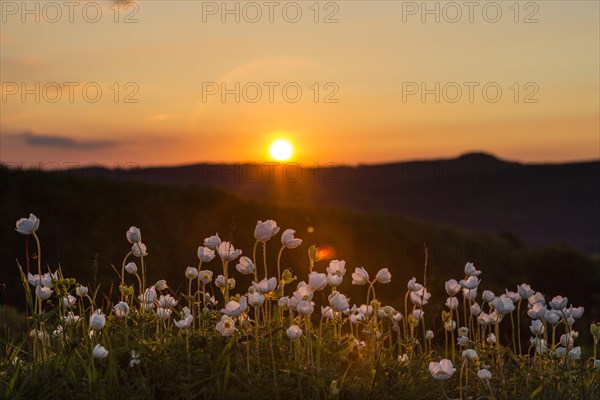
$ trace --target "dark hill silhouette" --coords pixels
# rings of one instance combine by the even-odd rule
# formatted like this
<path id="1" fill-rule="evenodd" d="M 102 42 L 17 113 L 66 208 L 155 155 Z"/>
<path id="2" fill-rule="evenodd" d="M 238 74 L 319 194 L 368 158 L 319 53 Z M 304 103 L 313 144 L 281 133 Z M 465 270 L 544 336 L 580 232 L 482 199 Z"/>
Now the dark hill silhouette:
<path id="1" fill-rule="evenodd" d="M 501 160 L 489 154 L 480 152 L 466 154 L 454 159 L 402 162 L 376 165 L 340 166 L 327 163 L 299 170 L 293 163 L 274 167 L 270 164 L 199 164 L 183 166 L 109 170 L 101 168 L 91 168 L 67 172 L 80 175 L 110 177 L 114 179 L 151 182 L 172 185 L 203 185 L 214 186 L 241 196 L 272 201 L 282 205 L 306 206 L 317 205 L 397 213 L 415 218 L 451 224 L 483 231 L 511 232 L 533 245 L 566 242 L 587 253 L 600 254 L 600 187 L 596 182 L 600 174 L 600 161 L 558 164 L 526 164 Z"/>

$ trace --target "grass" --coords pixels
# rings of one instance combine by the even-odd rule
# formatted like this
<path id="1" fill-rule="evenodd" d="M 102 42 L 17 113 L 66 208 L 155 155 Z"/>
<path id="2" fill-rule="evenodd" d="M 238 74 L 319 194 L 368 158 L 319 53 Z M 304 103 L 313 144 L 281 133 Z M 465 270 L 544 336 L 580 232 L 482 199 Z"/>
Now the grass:
<path id="1" fill-rule="evenodd" d="M 428 308 L 427 261 L 422 283 L 414 281 L 407 286 L 390 280 L 385 270 L 368 270 L 369 278 L 357 268 L 352 275 L 341 262 L 322 263 L 316 246 L 308 247 L 310 275 L 297 277 L 279 264 L 268 263 L 263 249 L 277 241 L 275 227 L 258 223 L 256 232 L 272 229 L 267 238 L 257 239 L 249 260 L 254 268 L 242 270 L 256 282 L 249 288 L 241 287 L 226 278 L 240 279 L 239 254 L 233 254 L 233 245 L 204 242 L 217 250 L 206 250 L 196 270 L 185 276 L 189 284 L 176 291 L 163 282 L 148 283 L 146 254 L 127 254 L 121 268 L 113 268 L 122 284 L 112 297 L 99 286 L 85 288 L 74 278 L 64 277 L 60 268 L 53 274 L 42 271 L 42 249 L 35 230 L 29 233 L 37 240 L 36 262 L 29 273 L 18 265 L 26 296 L 28 318 L 24 320 L 12 309 L 8 319 L 24 329 L 3 336 L 1 343 L 4 356 L 0 362 L 0 392 L 6 399 L 146 399 L 150 398 L 211 399 L 597 399 L 600 395 L 600 363 L 596 362 L 600 326 L 592 325 L 593 348 L 589 343 L 590 354 L 579 355 L 577 309 L 560 304 L 561 298 L 548 299 L 522 285 L 523 297 L 511 292 L 483 300 L 484 278 L 475 289 L 467 287 L 481 273 L 468 263 L 455 291 L 445 288 L 457 300 L 458 308 L 441 312 Z M 540 319 L 544 328 L 530 342 L 521 340 L 532 320 L 527 314 L 536 302 L 542 304 L 548 316 Z M 398 309 L 378 302 L 377 290 L 392 284 L 404 301 Z M 348 298 L 331 285 L 335 277 L 352 281 L 363 295 Z M 451 359 L 454 370 L 444 376 L 432 373 L 440 359 Z M 53 292 L 46 300 L 36 295 L 36 286 L 46 287 Z M 141 236 L 129 237 L 133 249 L 140 248 Z M 135 264 L 136 273 L 121 273 L 130 262 Z M 492 374 L 489 380 L 477 376 L 484 368 Z M 282 241 L 280 254 L 293 248 Z M 210 280 L 199 271 L 215 271 Z M 474 350 L 475 358 L 466 358 L 466 349 Z M 553 324 L 551 314 L 561 315 Z M 268 279 L 274 277 L 276 285 L 270 286 Z M 224 305 L 232 320 L 224 316 Z M 477 302 L 481 313 L 471 307 Z"/>

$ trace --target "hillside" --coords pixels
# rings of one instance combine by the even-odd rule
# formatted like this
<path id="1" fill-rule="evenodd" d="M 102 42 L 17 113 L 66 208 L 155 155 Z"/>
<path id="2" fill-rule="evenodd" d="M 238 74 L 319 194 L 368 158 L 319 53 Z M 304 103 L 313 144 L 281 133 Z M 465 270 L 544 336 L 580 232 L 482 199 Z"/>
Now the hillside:
<path id="1" fill-rule="evenodd" d="M 485 269 L 484 281 L 489 288 L 498 290 L 532 280 L 536 289 L 551 295 L 559 292 L 568 296 L 573 304 L 586 306 L 586 318 L 600 319 L 598 288 L 600 284 L 600 270 L 598 262 L 566 246 L 529 248 L 513 235 L 477 233 L 445 225 L 419 221 L 381 212 L 361 212 L 320 207 L 286 207 L 242 198 L 219 190 L 194 186 L 171 186 L 8 170 L 0 167 L 0 176 L 3 190 L 0 196 L 0 257 L 1 269 L 0 282 L 7 284 L 7 293 L 11 303 L 22 298 L 15 257 L 25 264 L 26 238 L 14 232 L 14 222 L 33 211 L 41 220 L 39 233 L 43 248 L 43 262 L 54 269 L 60 263 L 66 275 L 75 277 L 83 283 L 101 282 L 106 293 L 118 279 L 110 264 L 118 266 L 129 249 L 124 233 L 131 224 L 140 227 L 149 253 L 148 261 L 149 281 L 164 278 L 175 288 L 184 283 L 183 272 L 187 266 L 197 264 L 196 249 L 205 237 L 218 232 L 222 238 L 231 240 L 249 256 L 252 250 L 254 227 L 257 219 L 274 219 L 284 228 L 293 227 L 304 241 L 300 248 L 285 253 L 284 266 L 303 272 L 308 266 L 307 248 L 312 242 L 335 250 L 333 257 L 347 260 L 350 270 L 360 265 L 372 270 L 385 266 L 389 267 L 396 284 L 378 290 L 378 295 L 392 303 L 398 301 L 406 283 L 412 276 L 422 277 L 424 259 L 423 244 L 427 243 L 429 250 L 428 281 L 433 289 L 432 312 L 441 307 L 444 299 L 443 282 L 449 278 L 462 278 L 464 263 L 471 261 Z M 275 258 L 279 247 L 277 243 L 268 243 L 269 257 Z M 351 294 L 355 289 L 347 281 L 343 290 Z M 250 283 L 239 276 L 238 285 L 246 286 Z M 323 261 L 316 269 L 325 269 Z M 217 269 L 214 261 L 208 268 Z"/>
<path id="2" fill-rule="evenodd" d="M 414 218 L 450 224 L 480 231 L 513 233 L 533 246 L 564 242 L 590 254 L 600 254 L 600 186 L 595 182 L 600 174 L 600 162 L 587 162 L 564 164 L 526 164 L 504 161 L 483 153 L 470 153 L 455 159 L 407 162 L 351 167 L 322 163 L 316 166 L 299 169 L 294 165 L 273 166 L 268 164 L 202 164 L 173 167 L 116 169 L 89 168 L 65 172 L 85 176 L 98 176 L 124 181 L 140 181 L 173 185 L 201 185 L 214 186 L 242 196 L 275 201 L 279 204 L 298 206 L 320 205 L 399 214 Z"/>

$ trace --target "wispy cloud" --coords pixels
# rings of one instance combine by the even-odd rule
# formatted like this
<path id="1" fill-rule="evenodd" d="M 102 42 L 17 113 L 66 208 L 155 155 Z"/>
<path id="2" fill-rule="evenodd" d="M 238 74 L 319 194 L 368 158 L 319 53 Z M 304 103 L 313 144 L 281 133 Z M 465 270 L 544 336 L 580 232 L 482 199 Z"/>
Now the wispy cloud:
<path id="1" fill-rule="evenodd" d="M 21 133 L 7 135 L 12 138 L 23 141 L 26 145 L 38 147 L 51 147 L 76 150 L 96 150 L 100 149 L 118 147 L 121 143 L 117 141 L 109 140 L 76 140 L 68 137 L 55 135 L 43 135 L 30 132 L 23 132 Z"/>

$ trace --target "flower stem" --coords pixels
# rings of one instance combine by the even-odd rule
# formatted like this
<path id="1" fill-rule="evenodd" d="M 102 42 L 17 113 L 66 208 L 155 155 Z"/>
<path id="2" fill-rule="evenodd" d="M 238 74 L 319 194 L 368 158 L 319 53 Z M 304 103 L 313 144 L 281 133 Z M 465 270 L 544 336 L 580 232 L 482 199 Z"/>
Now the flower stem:
<path id="1" fill-rule="evenodd" d="M 125 273 L 125 264 L 128 258 L 132 253 L 132 251 L 130 251 L 124 258 L 122 263 L 121 280 L 121 285 L 120 289 L 121 295 L 121 301 L 125 300 L 124 299 L 124 287 L 125 277 L 124 279 Z"/>

